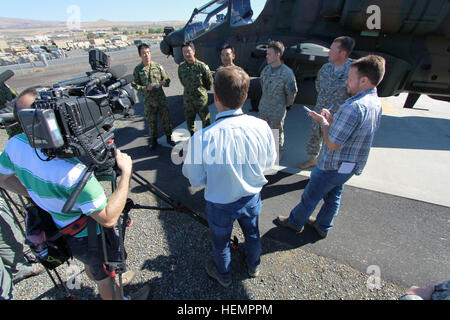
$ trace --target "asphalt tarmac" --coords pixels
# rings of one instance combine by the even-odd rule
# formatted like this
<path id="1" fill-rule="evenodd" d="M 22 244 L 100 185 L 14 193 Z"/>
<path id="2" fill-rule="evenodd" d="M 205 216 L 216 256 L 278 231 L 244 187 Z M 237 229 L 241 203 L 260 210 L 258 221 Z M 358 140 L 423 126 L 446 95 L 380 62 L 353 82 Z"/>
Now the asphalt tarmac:
<path id="1" fill-rule="evenodd" d="M 427 285 L 431 283 L 439 283 L 450 278 L 450 237 L 450 205 L 448 193 L 450 144 L 449 140 L 450 104 L 429 99 L 425 97 L 419 100 L 419 107 L 407 114 L 401 109 L 403 97 L 383 99 L 385 115 L 366 170 L 362 176 L 351 180 L 344 191 L 340 213 L 327 239 L 319 240 L 315 233 L 307 227 L 301 234 L 295 234 L 277 227 L 272 221 L 280 214 L 288 215 L 291 209 L 298 203 L 309 176 L 309 172 L 297 169 L 299 163 L 306 159 L 303 149 L 309 132 L 308 120 L 297 105 L 289 112 L 286 127 L 287 151 L 276 174 L 268 176 L 269 183 L 262 192 L 264 209 L 260 222 L 261 235 L 280 242 L 291 248 L 300 248 L 351 266 L 365 273 L 376 268 L 383 278 L 401 285 Z M 181 165 L 172 163 L 172 150 L 162 146 L 152 152 L 147 147 L 148 126 L 140 120 L 133 125 L 116 131 L 116 144 L 133 158 L 135 170 L 168 195 L 203 216 L 204 208 L 203 190 L 190 187 L 188 182 L 181 173 Z M 36 68 L 20 71 L 7 83 L 18 91 L 35 84 L 47 85 L 81 76 L 90 69 L 87 59 L 74 58 L 74 64 L 66 63 L 43 71 Z M 182 89 L 177 76 L 177 67 L 173 60 L 162 55 L 157 48 L 153 48 L 153 59 L 164 66 L 172 80 L 171 87 L 165 90 L 169 103 L 173 126 L 182 128 L 184 124 Z M 125 64 L 130 74 L 140 61 L 136 48 L 129 48 L 129 54 L 112 55 L 112 65 Z M 136 114 L 142 114 L 142 103 L 135 106 Z M 175 137 L 176 142 L 184 139 L 181 134 Z M 215 108 L 212 104 L 210 108 L 213 113 Z M 160 137 L 164 135 L 160 127 Z"/>

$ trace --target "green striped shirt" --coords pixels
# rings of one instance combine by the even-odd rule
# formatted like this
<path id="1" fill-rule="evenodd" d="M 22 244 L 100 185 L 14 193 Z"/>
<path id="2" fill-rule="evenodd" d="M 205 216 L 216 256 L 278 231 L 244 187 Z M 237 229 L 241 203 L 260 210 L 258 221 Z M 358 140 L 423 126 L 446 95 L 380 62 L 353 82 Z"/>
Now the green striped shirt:
<path id="1" fill-rule="evenodd" d="M 27 190 L 30 196 L 37 205 L 44 210 L 50 213 L 54 221 L 58 228 L 62 228 L 77 220 L 82 214 L 89 215 L 95 212 L 103 210 L 107 204 L 107 198 L 102 186 L 94 176 L 90 178 L 70 213 L 62 213 L 62 209 L 65 203 L 76 187 L 87 167 L 76 159 L 55 159 L 45 163 L 36 156 L 37 151 L 41 159 L 47 158 L 39 150 L 35 150 L 30 146 L 26 135 L 22 134 L 10 139 L 4 151 L 0 156 L 0 174 L 7 175 L 16 175 Z M 87 236 L 87 228 L 76 236 L 81 237 Z"/>

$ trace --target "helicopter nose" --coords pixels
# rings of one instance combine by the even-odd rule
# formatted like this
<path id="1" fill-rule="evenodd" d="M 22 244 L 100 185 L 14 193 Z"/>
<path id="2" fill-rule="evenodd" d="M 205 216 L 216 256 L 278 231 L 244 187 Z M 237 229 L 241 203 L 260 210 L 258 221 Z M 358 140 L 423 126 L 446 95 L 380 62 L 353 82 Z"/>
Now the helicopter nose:
<path id="1" fill-rule="evenodd" d="M 171 55 L 173 56 L 173 49 L 168 43 L 165 39 L 163 39 L 160 44 L 160 49 L 162 53 L 168 56 Z"/>

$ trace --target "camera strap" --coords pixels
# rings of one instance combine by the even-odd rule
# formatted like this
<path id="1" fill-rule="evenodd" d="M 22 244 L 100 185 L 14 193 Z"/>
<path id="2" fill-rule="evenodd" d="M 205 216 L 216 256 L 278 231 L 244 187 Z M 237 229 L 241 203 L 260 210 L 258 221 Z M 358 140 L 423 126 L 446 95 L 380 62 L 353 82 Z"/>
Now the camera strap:
<path id="1" fill-rule="evenodd" d="M 87 226 L 88 218 L 84 213 L 81 217 L 74 222 L 60 230 L 53 236 L 48 240 L 50 241 L 54 241 L 58 239 L 63 236 L 74 236 L 78 234 Z"/>

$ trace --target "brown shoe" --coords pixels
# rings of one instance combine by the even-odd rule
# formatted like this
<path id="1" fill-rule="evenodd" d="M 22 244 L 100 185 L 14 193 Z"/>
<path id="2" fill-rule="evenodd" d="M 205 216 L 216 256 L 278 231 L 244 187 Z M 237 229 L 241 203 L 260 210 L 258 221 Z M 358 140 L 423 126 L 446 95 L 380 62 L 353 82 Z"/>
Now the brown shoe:
<path id="1" fill-rule="evenodd" d="M 308 161 L 301 164 L 300 167 L 303 170 L 308 168 L 317 166 L 318 160 L 319 159 L 315 156 L 312 156 Z"/>
<path id="2" fill-rule="evenodd" d="M 129 270 L 122 274 L 122 282 L 123 286 L 126 286 L 130 284 L 134 278 L 135 276 L 135 272 L 133 270 Z"/>
<path id="3" fill-rule="evenodd" d="M 300 233 L 303 229 L 303 227 L 297 227 L 293 225 L 289 222 L 289 217 L 281 216 L 280 215 L 277 219 L 277 221 L 280 226 L 288 228 L 298 233 Z"/>
<path id="4" fill-rule="evenodd" d="M 314 228 L 314 229 L 322 239 L 325 239 L 327 237 L 327 233 L 321 230 L 318 226 L 316 222 L 316 218 L 310 217 L 308 222 L 308 226 L 309 225 Z"/>
<path id="5" fill-rule="evenodd" d="M 13 283 L 16 284 L 22 281 L 23 280 L 36 276 L 43 273 L 45 271 L 45 267 L 41 264 L 39 263 L 35 263 L 31 265 L 30 271 L 22 276 L 16 277 L 13 279 Z"/>

